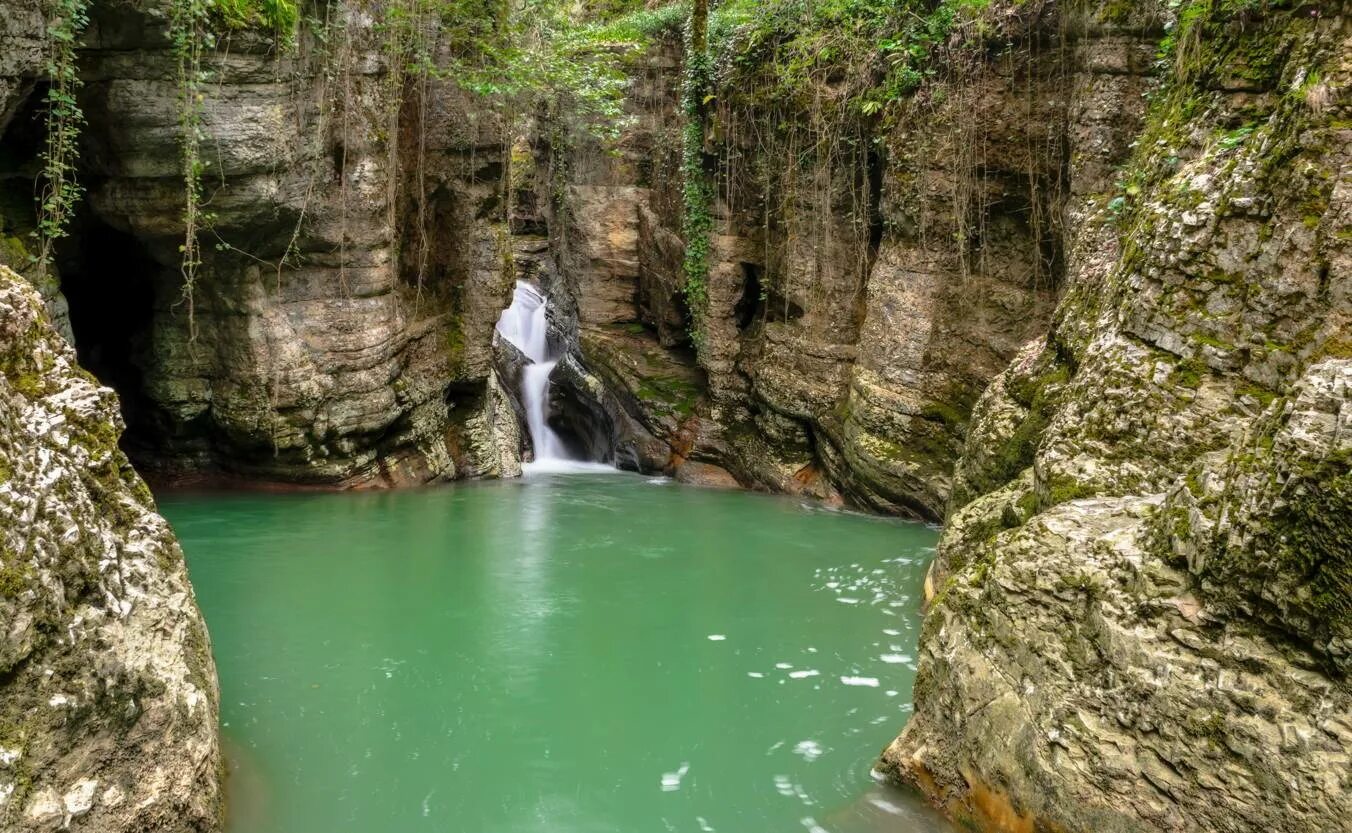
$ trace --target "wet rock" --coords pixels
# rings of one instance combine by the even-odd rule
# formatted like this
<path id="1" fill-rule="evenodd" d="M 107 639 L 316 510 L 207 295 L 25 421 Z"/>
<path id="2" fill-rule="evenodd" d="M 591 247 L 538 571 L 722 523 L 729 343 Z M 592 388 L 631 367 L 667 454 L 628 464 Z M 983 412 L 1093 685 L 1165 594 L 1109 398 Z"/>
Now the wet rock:
<path id="1" fill-rule="evenodd" d="M 679 483 L 711 488 L 734 489 L 741 488 L 741 484 L 731 473 L 724 469 L 715 465 L 693 461 L 686 461 L 675 468 L 674 477 Z"/>

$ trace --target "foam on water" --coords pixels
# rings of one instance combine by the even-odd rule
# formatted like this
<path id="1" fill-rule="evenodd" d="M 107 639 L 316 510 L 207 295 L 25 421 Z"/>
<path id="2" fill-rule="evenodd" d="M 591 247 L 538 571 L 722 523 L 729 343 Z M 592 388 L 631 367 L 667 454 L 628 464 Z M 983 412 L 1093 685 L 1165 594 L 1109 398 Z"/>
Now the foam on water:
<path id="1" fill-rule="evenodd" d="M 843 684 L 848 686 L 879 687 L 879 679 L 872 677 L 850 676 L 841 676 L 839 681 Z"/>
<path id="2" fill-rule="evenodd" d="M 822 755 L 824 751 L 819 743 L 813 740 L 805 740 L 797 744 L 794 749 L 794 753 L 800 756 L 805 760 L 810 762 L 815 760 Z"/>
<path id="3" fill-rule="evenodd" d="M 661 778 L 660 785 L 663 792 L 673 792 L 679 789 L 684 776 L 688 773 L 690 766 L 688 762 L 683 762 L 675 772 L 664 773 Z"/>
<path id="4" fill-rule="evenodd" d="M 616 468 L 604 463 L 557 458 L 538 459 L 522 464 L 523 476 L 558 474 L 585 474 L 616 473 Z"/>

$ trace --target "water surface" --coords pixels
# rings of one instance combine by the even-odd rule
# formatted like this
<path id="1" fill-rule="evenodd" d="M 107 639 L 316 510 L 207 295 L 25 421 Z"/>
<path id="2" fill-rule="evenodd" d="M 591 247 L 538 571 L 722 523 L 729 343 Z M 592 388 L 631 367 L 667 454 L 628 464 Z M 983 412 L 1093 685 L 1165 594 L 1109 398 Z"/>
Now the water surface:
<path id="1" fill-rule="evenodd" d="M 921 577 L 937 533 L 922 525 L 851 515 L 766 496 L 692 489 L 635 475 L 547 474 L 521 480 L 395 493 L 251 495 L 166 495 L 160 505 L 181 536 L 196 589 L 212 633 L 222 688 L 222 719 L 232 762 L 230 833 L 414 833 L 571 833 L 939 831 L 948 829 L 910 795 L 875 784 L 869 766 L 909 716 Z"/>

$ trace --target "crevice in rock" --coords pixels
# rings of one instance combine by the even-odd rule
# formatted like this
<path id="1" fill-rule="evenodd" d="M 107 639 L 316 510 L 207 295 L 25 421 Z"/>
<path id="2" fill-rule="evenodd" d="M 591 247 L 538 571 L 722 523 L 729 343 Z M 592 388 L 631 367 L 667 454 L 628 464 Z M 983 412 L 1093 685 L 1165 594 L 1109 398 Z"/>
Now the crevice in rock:
<path id="1" fill-rule="evenodd" d="M 571 382 L 571 375 L 557 368 L 552 382 L 549 404 L 549 423 L 562 440 L 570 456 L 579 459 L 614 462 L 618 465 L 625 463 L 617 452 L 617 434 L 614 420 L 600 402 L 587 395 L 583 386 Z M 630 469 L 636 466 L 623 466 Z"/>
<path id="2" fill-rule="evenodd" d="M 763 309 L 765 292 L 762 280 L 762 267 L 757 264 L 742 262 L 741 267 L 743 278 L 743 284 L 740 298 L 735 307 L 734 313 L 739 331 L 745 331 L 750 327 L 757 316 L 757 312 Z"/>
<path id="3" fill-rule="evenodd" d="M 41 153 L 43 149 L 46 127 L 46 112 L 42 103 L 48 87 L 45 82 L 32 84 L 27 94 L 15 102 L 7 116 L 0 141 L 0 263 L 31 279 L 33 271 L 32 254 L 37 250 L 35 201 L 42 167 Z"/>

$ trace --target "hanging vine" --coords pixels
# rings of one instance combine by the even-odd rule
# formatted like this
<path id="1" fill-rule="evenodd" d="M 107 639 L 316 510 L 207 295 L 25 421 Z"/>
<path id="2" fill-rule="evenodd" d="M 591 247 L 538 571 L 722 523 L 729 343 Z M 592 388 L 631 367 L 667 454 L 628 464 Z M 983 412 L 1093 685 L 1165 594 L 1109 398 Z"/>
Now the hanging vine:
<path id="1" fill-rule="evenodd" d="M 685 244 L 683 263 L 683 292 L 691 317 L 690 334 L 697 351 L 703 351 L 707 336 L 706 329 L 711 242 L 713 219 L 711 214 L 714 192 L 705 157 L 706 116 L 712 88 L 711 63 L 708 47 L 708 0 L 696 0 L 687 25 L 682 103 L 684 117 L 682 155 L 683 202 L 682 234 Z"/>
<path id="2" fill-rule="evenodd" d="M 210 163 L 202 159 L 204 83 L 209 79 L 202 65 L 203 54 L 215 42 L 208 25 L 212 0 L 173 0 L 170 8 L 169 27 L 173 52 L 176 58 L 176 77 L 178 93 L 180 144 L 180 170 L 184 187 L 184 205 L 182 215 L 184 236 L 179 248 L 182 283 L 182 302 L 186 305 L 190 342 L 196 339 L 194 291 L 201 262 L 199 234 L 208 218 L 203 211 L 203 174 Z"/>
<path id="3" fill-rule="evenodd" d="M 67 235 L 70 220 L 84 191 L 77 178 L 78 142 L 85 120 L 76 96 L 81 86 L 76 59 L 77 38 L 88 22 L 89 0 L 51 0 L 47 30 L 51 51 L 46 64 L 46 71 L 50 81 L 46 96 L 47 114 L 47 130 L 45 144 L 41 157 L 43 163 L 42 184 L 38 199 L 38 219 L 36 233 L 39 239 L 39 251 L 35 258 L 39 273 L 43 276 L 49 275 L 56 242 Z"/>

